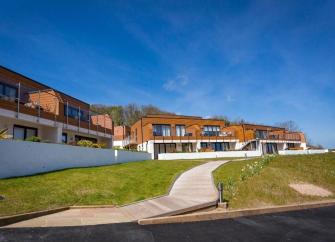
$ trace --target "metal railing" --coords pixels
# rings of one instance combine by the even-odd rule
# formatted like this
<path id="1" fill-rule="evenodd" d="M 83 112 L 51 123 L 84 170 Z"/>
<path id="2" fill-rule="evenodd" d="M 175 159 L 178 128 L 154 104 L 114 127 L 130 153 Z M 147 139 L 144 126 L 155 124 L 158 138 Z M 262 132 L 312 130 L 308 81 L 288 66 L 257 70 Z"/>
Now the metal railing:
<path id="1" fill-rule="evenodd" d="M 297 133 L 273 133 L 269 132 L 269 133 L 261 135 L 257 135 L 256 132 L 254 136 L 256 138 L 254 139 L 271 140 L 277 140 L 294 141 L 301 141 L 301 136 Z"/>
<path id="2" fill-rule="evenodd" d="M 14 84 L 9 82 L 5 83 L 1 82 L 2 88 L 6 87 L 8 91 L 4 93 L 0 93 L 0 107 L 9 110 L 16 112 L 16 116 L 19 120 L 22 113 L 36 117 L 36 122 L 40 122 L 41 118 L 54 121 L 55 126 L 58 122 L 63 124 L 63 128 L 67 128 L 71 125 L 77 127 L 79 132 L 81 128 L 86 129 L 89 134 L 96 134 L 103 133 L 105 136 L 114 134 L 113 133 L 112 121 L 106 119 L 110 118 L 103 113 L 92 112 L 89 107 L 85 108 L 86 104 L 79 101 L 74 98 L 66 98 L 66 95 L 58 93 L 58 92 L 52 89 L 36 89 L 36 88 L 23 85 L 19 82 Z"/>

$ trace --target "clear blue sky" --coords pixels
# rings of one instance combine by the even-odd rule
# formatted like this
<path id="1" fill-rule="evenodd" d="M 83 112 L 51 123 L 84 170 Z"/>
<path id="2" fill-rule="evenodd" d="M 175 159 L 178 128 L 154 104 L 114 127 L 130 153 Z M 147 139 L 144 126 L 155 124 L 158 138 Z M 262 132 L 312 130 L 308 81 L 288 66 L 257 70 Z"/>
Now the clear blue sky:
<path id="1" fill-rule="evenodd" d="M 335 1 L 276 1 L 207 1 L 129 1 L 0 1 L 0 64 L 12 69 L 90 103 L 119 104 L 135 103 L 156 105 L 166 110 L 182 114 L 207 116 L 222 114 L 234 119 L 239 117 L 251 122 L 270 124 L 292 119 L 311 137 L 312 142 L 335 148 Z"/>

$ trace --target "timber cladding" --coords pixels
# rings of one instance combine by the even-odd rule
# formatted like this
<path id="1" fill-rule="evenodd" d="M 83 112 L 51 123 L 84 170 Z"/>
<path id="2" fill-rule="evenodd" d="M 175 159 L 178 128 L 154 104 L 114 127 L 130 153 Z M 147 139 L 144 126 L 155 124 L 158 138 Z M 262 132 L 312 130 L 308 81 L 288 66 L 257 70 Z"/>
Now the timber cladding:
<path id="1" fill-rule="evenodd" d="M 211 119 L 204 119 L 200 117 L 192 116 L 168 115 L 149 115 L 142 118 L 135 123 L 131 128 L 131 137 L 135 140 L 137 144 L 145 142 L 154 139 L 153 134 L 153 125 L 156 124 L 170 125 L 171 129 L 171 136 L 176 136 L 176 125 L 184 125 L 185 127 L 186 133 L 189 133 L 190 137 L 194 138 L 198 136 L 201 136 L 202 128 L 207 125 L 212 126 L 219 126 L 221 131 L 225 126 L 225 122 L 221 120 Z"/>
<path id="2" fill-rule="evenodd" d="M 106 133 L 113 134 L 113 126 L 112 119 L 107 115 L 96 115 L 91 117 L 92 124 L 89 123 L 88 118 L 88 114 L 90 110 L 90 105 L 87 103 L 56 90 L 48 86 L 1 66 L 0 67 L 0 82 L 16 88 L 18 94 L 19 89 L 19 103 L 18 99 L 12 100 L 0 100 L 0 107 L 8 110 L 15 111 L 19 110 L 22 113 L 34 116 L 40 116 L 47 119 L 60 122 L 65 123 L 83 128 L 90 129 L 97 131 L 104 132 L 105 130 L 104 125 L 107 128 Z M 67 105 L 77 110 L 83 111 L 84 117 L 82 121 L 75 117 L 66 117 L 65 109 Z"/>

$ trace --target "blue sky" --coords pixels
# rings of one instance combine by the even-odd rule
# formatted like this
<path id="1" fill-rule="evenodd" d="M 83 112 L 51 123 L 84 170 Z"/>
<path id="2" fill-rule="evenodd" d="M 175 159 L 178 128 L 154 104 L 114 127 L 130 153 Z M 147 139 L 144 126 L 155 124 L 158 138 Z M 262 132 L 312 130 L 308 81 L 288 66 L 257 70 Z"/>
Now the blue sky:
<path id="1" fill-rule="evenodd" d="M 226 115 L 231 118 L 243 118 L 248 121 L 269 124 L 292 119 L 308 134 L 312 141 L 330 147 L 335 147 L 335 14 L 335 1 L 272 1 L 268 0 L 260 1 L 152 1 L 59 1 L 0 1 L 0 64 L 90 103 L 115 104 L 153 104 L 172 112 L 189 115 Z"/>

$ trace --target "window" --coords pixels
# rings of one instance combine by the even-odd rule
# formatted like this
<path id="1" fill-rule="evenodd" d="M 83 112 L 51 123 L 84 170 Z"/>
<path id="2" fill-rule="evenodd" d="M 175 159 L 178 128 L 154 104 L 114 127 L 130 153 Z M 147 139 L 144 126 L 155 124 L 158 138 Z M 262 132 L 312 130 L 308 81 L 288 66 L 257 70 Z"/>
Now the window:
<path id="1" fill-rule="evenodd" d="M 74 108 L 76 107 L 64 105 L 64 115 L 73 118 L 78 119 L 80 116 L 80 120 L 83 121 L 88 121 L 88 116 L 87 112 L 86 112 L 82 110 L 79 111 L 79 108 Z"/>
<path id="2" fill-rule="evenodd" d="M 17 87 L 2 83 L 0 83 L 0 96 L 2 99 L 6 99 L 14 102 L 17 97 Z"/>
<path id="3" fill-rule="evenodd" d="M 185 129 L 185 125 L 176 125 L 176 136 L 185 136 L 185 132 L 186 134 Z"/>
<path id="4" fill-rule="evenodd" d="M 68 137 L 67 133 L 62 133 L 62 143 L 67 144 L 68 142 Z"/>
<path id="5" fill-rule="evenodd" d="M 156 136 L 171 136 L 171 129 L 170 125 L 153 125 L 153 135 Z"/>
<path id="6" fill-rule="evenodd" d="M 14 125 L 13 132 L 13 138 L 15 139 L 24 140 L 33 136 L 37 136 L 37 129 L 35 128 L 27 127 L 18 125 Z"/>
<path id="7" fill-rule="evenodd" d="M 218 142 L 201 142 L 201 148 L 205 149 L 210 148 L 214 151 L 222 151 L 226 149 L 224 148 L 228 147 L 226 145 L 226 143 Z"/>
<path id="8" fill-rule="evenodd" d="M 192 143 L 182 143 L 182 152 L 194 152 L 193 145 Z"/>
<path id="9" fill-rule="evenodd" d="M 204 126 L 203 129 L 203 135 L 206 136 L 219 136 L 220 130 L 220 126 L 213 126 L 207 125 L 209 126 Z"/>
<path id="10" fill-rule="evenodd" d="M 256 130 L 255 132 L 256 138 L 261 139 L 266 139 L 267 137 L 267 131 L 263 130 Z"/>

